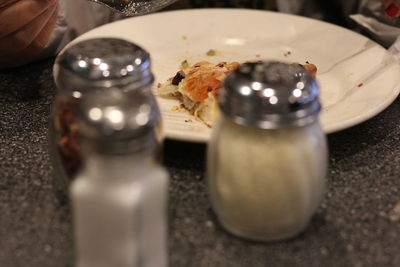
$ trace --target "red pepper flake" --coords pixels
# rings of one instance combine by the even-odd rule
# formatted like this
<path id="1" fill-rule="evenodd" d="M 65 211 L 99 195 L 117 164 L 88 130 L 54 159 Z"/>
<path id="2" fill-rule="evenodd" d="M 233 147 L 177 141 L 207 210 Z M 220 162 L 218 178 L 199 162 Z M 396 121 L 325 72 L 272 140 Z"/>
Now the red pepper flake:
<path id="1" fill-rule="evenodd" d="M 157 88 L 161 88 L 161 83 L 158 83 L 157 86 Z"/>
<path id="2" fill-rule="evenodd" d="M 361 87 L 365 84 L 361 83 L 356 86 Z"/>

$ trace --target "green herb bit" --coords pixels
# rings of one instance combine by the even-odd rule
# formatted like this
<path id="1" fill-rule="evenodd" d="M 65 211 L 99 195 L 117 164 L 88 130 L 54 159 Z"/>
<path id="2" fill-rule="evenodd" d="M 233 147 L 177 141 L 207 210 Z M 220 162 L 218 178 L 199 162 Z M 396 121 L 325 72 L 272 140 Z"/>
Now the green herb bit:
<path id="1" fill-rule="evenodd" d="M 185 68 L 189 66 L 188 62 L 189 61 L 185 60 L 181 62 L 181 67 Z"/>
<path id="2" fill-rule="evenodd" d="M 214 49 L 210 49 L 206 54 L 208 56 L 215 56 L 216 55 L 216 51 Z"/>

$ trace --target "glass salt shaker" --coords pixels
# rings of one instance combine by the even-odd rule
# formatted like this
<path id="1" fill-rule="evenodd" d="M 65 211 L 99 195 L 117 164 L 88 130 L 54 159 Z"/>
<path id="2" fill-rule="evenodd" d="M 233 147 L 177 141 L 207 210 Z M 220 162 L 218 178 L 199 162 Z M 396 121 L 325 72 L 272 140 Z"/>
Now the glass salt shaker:
<path id="1" fill-rule="evenodd" d="M 64 186 L 68 185 L 81 167 L 82 161 L 78 142 L 79 130 L 76 124 L 76 107 L 88 94 L 96 92 L 101 93 L 110 89 L 117 89 L 128 95 L 137 90 L 150 91 L 154 80 L 150 67 L 150 58 L 148 53 L 140 47 L 126 40 L 111 38 L 97 38 L 79 42 L 66 49 L 57 59 L 54 69 L 55 80 L 57 87 L 57 95 L 53 104 L 50 128 L 50 150 L 56 175 L 60 177 Z"/>
<path id="2" fill-rule="evenodd" d="M 326 138 L 319 122 L 318 115 L 320 111 L 319 88 L 315 79 L 300 64 L 289 64 L 281 62 L 258 62 L 244 64 L 227 76 L 220 92 L 219 103 L 222 114 L 215 124 L 208 148 L 208 188 L 212 206 L 220 222 L 229 232 L 244 238 L 260 241 L 271 241 L 282 240 L 294 237 L 304 230 L 322 200 L 327 172 L 328 156 Z"/>
<path id="3" fill-rule="evenodd" d="M 77 107 L 76 121 L 80 136 L 79 138 L 80 152 L 83 163 L 81 170 L 70 186 L 70 195 L 72 206 L 77 267 L 107 267 L 111 266 L 130 267 L 163 267 L 167 266 L 166 228 L 167 222 L 166 218 L 168 174 L 158 161 L 159 142 L 157 126 L 160 115 L 155 99 L 149 90 L 137 90 L 127 95 L 118 88 L 86 96 Z"/>

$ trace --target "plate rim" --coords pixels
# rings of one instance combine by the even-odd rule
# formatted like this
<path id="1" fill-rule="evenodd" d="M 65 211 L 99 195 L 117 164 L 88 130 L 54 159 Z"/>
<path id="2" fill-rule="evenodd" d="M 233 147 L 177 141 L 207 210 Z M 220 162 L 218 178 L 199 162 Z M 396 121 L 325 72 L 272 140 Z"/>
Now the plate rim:
<path id="1" fill-rule="evenodd" d="M 387 52 L 387 50 L 382 45 L 359 33 L 344 27 L 324 21 L 299 15 L 266 10 L 239 8 L 188 8 L 190 9 L 170 10 L 165 10 L 143 16 L 131 17 L 105 24 L 90 30 L 71 41 L 62 49 L 60 53 L 69 46 L 81 40 L 88 39 L 86 36 L 92 33 L 120 23 L 125 23 L 128 21 L 136 21 L 142 19 L 149 19 L 149 17 L 158 17 L 178 13 L 206 13 L 210 12 L 221 13 L 247 13 L 260 14 L 261 16 L 270 15 L 290 18 L 296 20 L 301 20 L 324 25 L 328 27 L 333 27 L 340 31 L 345 31 L 360 38 L 362 38 Z M 379 102 L 377 108 L 371 109 L 367 112 L 353 117 L 340 122 L 336 122 L 325 129 L 325 134 L 330 134 L 350 128 L 360 124 L 374 117 L 380 113 L 393 103 L 400 93 L 400 85 L 393 87 L 390 92 L 390 96 Z M 209 140 L 211 131 L 205 134 L 201 138 L 197 135 L 192 136 L 185 133 L 180 133 L 177 131 L 169 131 L 167 127 L 163 127 L 164 137 L 175 140 L 180 141 L 200 143 L 205 143 Z M 400 65 L 396 66 L 400 69 Z M 154 97 L 159 98 L 159 96 Z"/>

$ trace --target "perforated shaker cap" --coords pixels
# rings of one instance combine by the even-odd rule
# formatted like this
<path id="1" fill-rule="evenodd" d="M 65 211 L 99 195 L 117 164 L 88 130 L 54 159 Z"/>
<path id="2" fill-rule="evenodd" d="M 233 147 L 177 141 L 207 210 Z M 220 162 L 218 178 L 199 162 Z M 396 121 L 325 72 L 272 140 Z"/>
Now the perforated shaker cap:
<path id="1" fill-rule="evenodd" d="M 68 48 L 57 58 L 55 71 L 57 77 L 56 82 L 58 81 L 64 84 L 71 84 L 70 88 L 76 90 L 75 86 L 79 87 L 89 82 L 92 87 L 110 87 L 120 85 L 130 84 L 134 87 L 141 87 L 152 83 L 154 79 L 150 67 L 150 58 L 149 53 L 139 46 L 126 40 L 113 38 L 98 38 L 81 41 Z"/>
<path id="2" fill-rule="evenodd" d="M 220 92 L 219 101 L 219 105 L 223 113 L 237 123 L 243 125 L 250 125 L 265 129 L 273 129 L 290 126 L 303 126 L 315 121 L 321 108 L 319 100 L 319 87 L 317 82 L 311 75 L 302 65 L 273 61 L 266 62 L 256 62 L 243 64 L 237 69 L 229 74 L 225 80 Z"/>

